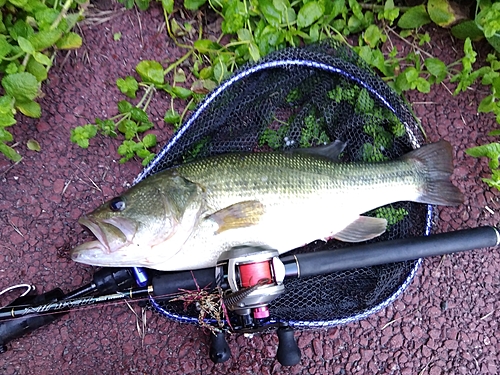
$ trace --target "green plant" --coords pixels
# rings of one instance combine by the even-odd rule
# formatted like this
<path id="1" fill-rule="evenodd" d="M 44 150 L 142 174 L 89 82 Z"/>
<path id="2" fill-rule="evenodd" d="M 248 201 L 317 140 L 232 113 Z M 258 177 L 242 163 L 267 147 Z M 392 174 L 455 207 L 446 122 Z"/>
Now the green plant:
<path id="1" fill-rule="evenodd" d="M 372 211 L 373 216 L 380 218 L 385 218 L 387 221 L 388 230 L 392 226 L 401 221 L 408 215 L 408 211 L 402 207 L 396 208 L 392 205 L 381 207 Z"/>
<path id="2" fill-rule="evenodd" d="M 85 7 L 85 2 L 76 0 L 57 1 L 25 0 L 0 0 L 1 11 L 0 16 L 0 72 L 2 76 L 1 83 L 5 94 L 0 97 L 0 152 L 13 161 L 20 161 L 21 155 L 6 143 L 13 142 L 13 136 L 6 128 L 16 123 L 15 115 L 18 111 L 27 116 L 37 118 L 41 116 L 41 109 L 36 100 L 41 95 L 40 86 L 47 78 L 47 74 L 52 64 L 54 56 L 57 50 L 78 48 L 81 44 L 81 37 L 70 31 L 81 18 Z"/>

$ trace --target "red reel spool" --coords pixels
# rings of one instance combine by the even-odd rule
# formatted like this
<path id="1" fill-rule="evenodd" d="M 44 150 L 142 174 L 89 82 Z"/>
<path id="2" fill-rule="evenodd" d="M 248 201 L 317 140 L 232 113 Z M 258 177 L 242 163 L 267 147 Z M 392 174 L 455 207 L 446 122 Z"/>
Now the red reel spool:
<path id="1" fill-rule="evenodd" d="M 239 265 L 240 280 L 242 287 L 249 287 L 253 286 L 257 284 L 262 280 L 269 280 L 266 284 L 272 283 L 273 277 L 271 270 L 271 261 L 267 260 L 267 261 L 253 263 L 243 264 Z"/>

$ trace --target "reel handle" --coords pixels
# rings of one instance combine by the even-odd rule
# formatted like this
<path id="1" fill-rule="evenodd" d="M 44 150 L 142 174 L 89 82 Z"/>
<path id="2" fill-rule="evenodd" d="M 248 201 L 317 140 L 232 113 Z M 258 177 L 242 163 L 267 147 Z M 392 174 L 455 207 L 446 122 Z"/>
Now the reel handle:
<path id="1" fill-rule="evenodd" d="M 301 359 L 301 352 L 298 346 L 294 336 L 294 329 L 288 326 L 278 328 L 277 333 L 279 342 L 278 346 L 277 355 L 277 359 L 280 364 L 284 366 L 291 366 L 295 365 L 299 363 Z"/>
<path id="2" fill-rule="evenodd" d="M 221 331 L 214 335 L 211 334 L 211 341 L 209 353 L 209 356 L 213 363 L 217 363 L 215 364 L 226 362 L 231 356 L 231 352 L 226 340 L 224 331 Z"/>

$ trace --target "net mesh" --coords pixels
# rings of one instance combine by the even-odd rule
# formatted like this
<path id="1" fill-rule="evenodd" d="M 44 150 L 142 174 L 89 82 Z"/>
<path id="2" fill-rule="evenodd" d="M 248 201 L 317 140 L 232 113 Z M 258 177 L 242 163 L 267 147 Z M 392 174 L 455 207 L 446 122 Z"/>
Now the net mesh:
<path id="1" fill-rule="evenodd" d="M 137 182 L 150 175 L 175 165 L 195 159 L 228 152 L 281 150 L 321 145 L 338 139 L 348 144 L 342 155 L 342 162 L 356 161 L 373 162 L 397 158 L 423 143 L 423 136 L 418 123 L 401 97 L 369 69 L 362 60 L 348 48 L 333 41 L 329 41 L 301 48 L 287 49 L 271 54 L 256 64 L 242 68 L 207 97 L 152 162 L 137 178 Z M 418 265 L 417 260 L 334 273 L 303 279 L 285 280 L 286 293 L 270 305 L 271 317 L 297 326 L 308 327 L 332 325 L 363 317 L 391 302 L 411 280 Z M 372 241 L 388 240 L 426 234 L 430 230 L 429 219 L 431 207 L 417 203 L 401 202 L 373 211 L 367 214 L 387 218 L 389 225 L 386 233 Z M 153 306 L 172 319 L 197 323 L 198 313 L 194 308 L 186 310 L 182 304 L 165 301 L 155 301 Z M 350 245 L 332 239 L 327 243 L 319 241 L 293 251 L 298 252 L 310 252 L 343 247 Z M 343 215 L 340 211 L 331 215 Z"/>

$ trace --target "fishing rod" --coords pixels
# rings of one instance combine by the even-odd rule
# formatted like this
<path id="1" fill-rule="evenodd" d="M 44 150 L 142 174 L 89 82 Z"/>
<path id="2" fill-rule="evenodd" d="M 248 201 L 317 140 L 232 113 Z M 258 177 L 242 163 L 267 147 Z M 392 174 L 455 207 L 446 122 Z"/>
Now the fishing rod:
<path id="1" fill-rule="evenodd" d="M 180 291 L 196 290 L 201 286 L 211 290 L 218 287 L 225 291 L 224 300 L 227 308 L 238 316 L 232 327 L 232 332 L 257 332 L 272 326 L 277 327 L 280 341 L 278 360 L 283 364 L 292 364 L 300 360 L 300 353 L 293 337 L 293 330 L 284 323 L 270 316 L 269 303 L 286 292 L 283 280 L 294 278 L 305 278 L 358 268 L 367 267 L 496 246 L 500 245 L 500 232 L 496 227 L 486 226 L 433 235 L 351 246 L 346 248 L 280 256 L 276 250 L 261 247 L 245 246 L 229 250 L 220 258 L 216 267 L 189 271 L 167 272 L 156 272 L 148 279 L 142 272 L 140 283 L 147 286 L 136 287 L 137 270 L 121 268 L 103 268 L 95 273 L 92 282 L 65 295 L 59 288 L 41 295 L 20 297 L 7 306 L 0 309 L 0 352 L 5 351 L 8 342 L 53 321 L 73 308 L 124 300 L 133 300 L 148 297 L 154 305 L 156 298 L 179 295 Z M 211 359 L 218 364 L 228 359 L 228 347 L 222 331 L 212 338 Z"/>

